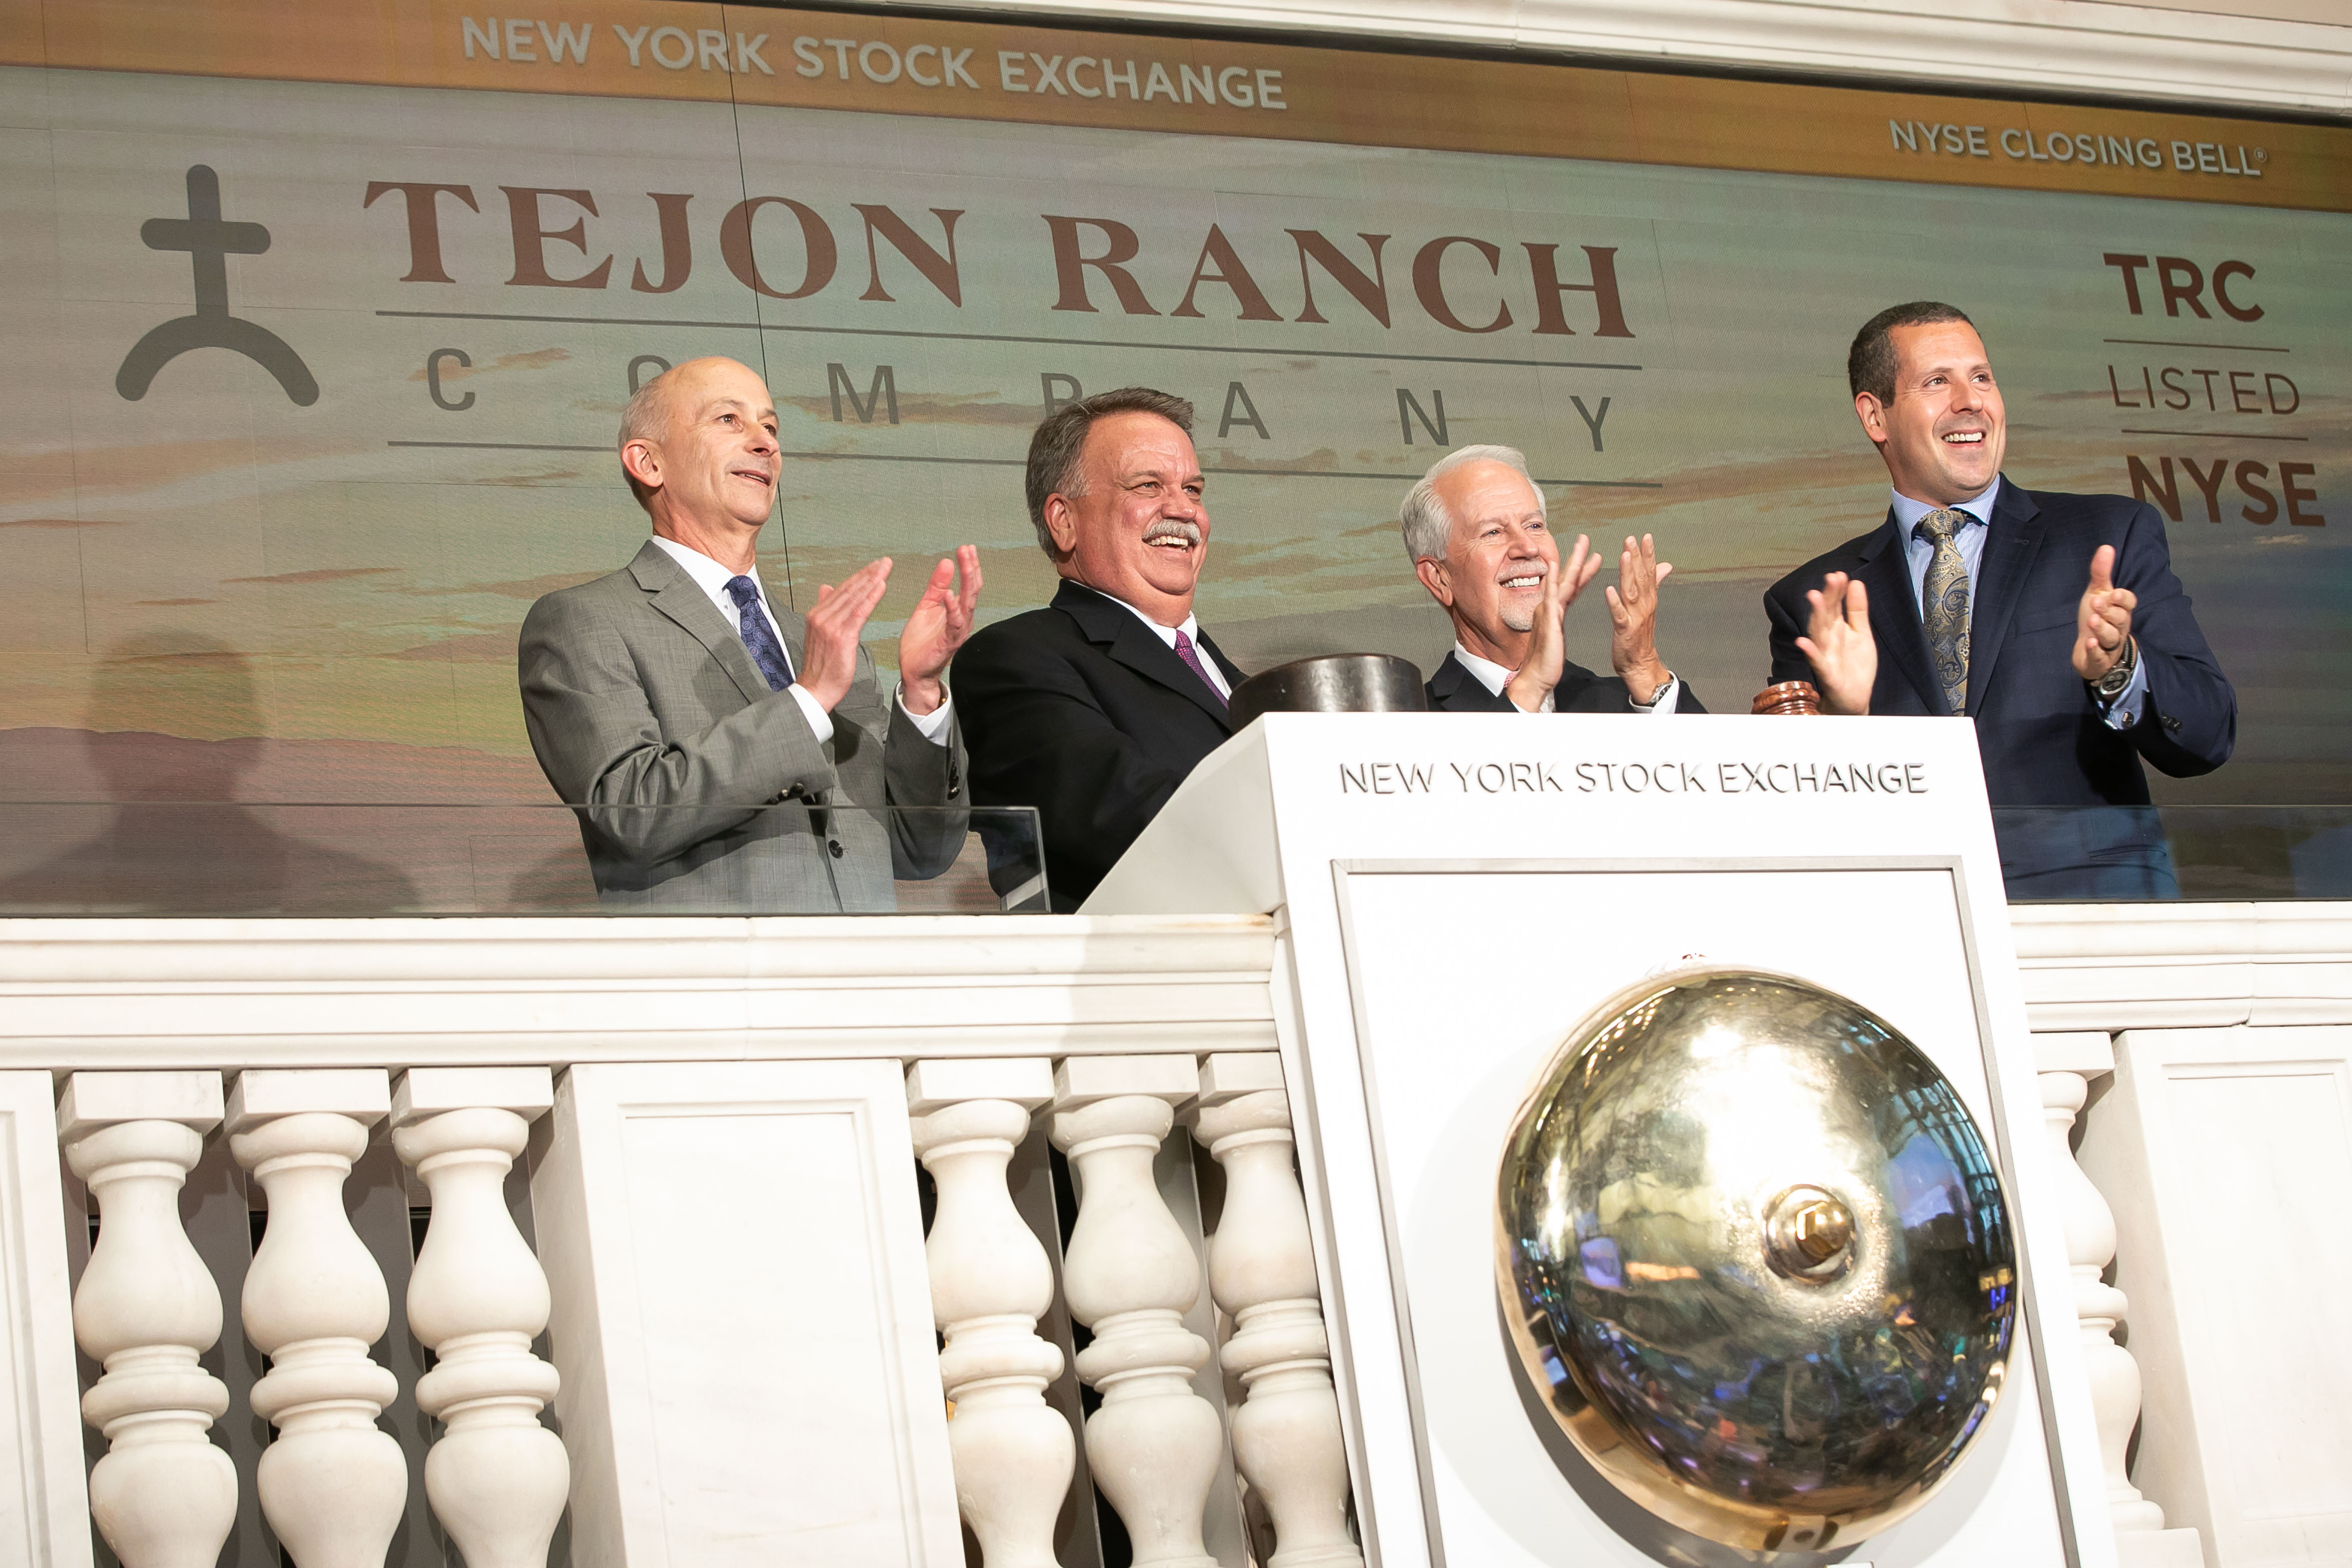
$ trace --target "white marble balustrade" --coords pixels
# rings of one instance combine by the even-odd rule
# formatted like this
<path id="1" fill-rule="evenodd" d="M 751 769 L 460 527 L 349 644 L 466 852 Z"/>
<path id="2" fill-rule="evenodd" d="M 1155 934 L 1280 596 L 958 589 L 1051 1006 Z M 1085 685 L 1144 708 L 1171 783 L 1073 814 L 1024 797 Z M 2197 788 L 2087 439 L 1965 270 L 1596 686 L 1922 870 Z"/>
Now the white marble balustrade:
<path id="1" fill-rule="evenodd" d="M 504 1183 L 527 1141 L 529 1125 L 553 1106 L 553 1076 L 546 1067 L 416 1069 L 402 1075 L 390 1110 L 396 1150 L 431 1193 L 432 1215 L 405 1295 L 407 1329 L 438 1358 L 415 1388 L 418 1407 L 447 1426 L 426 1456 L 425 1479 L 429 1503 L 470 1568 L 542 1568 L 570 1489 L 569 1462 L 561 1441 L 538 1417 L 560 1386 L 555 1369 L 532 1352 L 531 1342 L 547 1325 L 551 1306 L 548 1279 L 505 1205 Z"/>
<path id="2" fill-rule="evenodd" d="M 2070 1136 L 2088 1099 L 2090 1081 L 2114 1071 L 2113 1040 L 2104 1032 L 2041 1033 L 2035 1037 L 2039 1082 L 2053 1152 L 2072 1268 L 2074 1303 L 2080 1327 L 2084 1369 L 2090 1386 L 2119 1563 L 2126 1568 L 2202 1568 L 2199 1532 L 2192 1529 L 2168 1529 L 2164 1510 L 2134 1486 L 2127 1470 L 2128 1446 L 2141 1415 L 2142 1384 L 2137 1362 L 2115 1337 L 2130 1307 L 2126 1294 L 2103 1278 L 2116 1253 L 2116 1228 L 2110 1205 L 2076 1163 Z"/>
<path id="3" fill-rule="evenodd" d="M 1190 1379 L 1211 1354 L 1208 1343 L 1183 1325 L 1182 1316 L 1200 1300 L 1202 1264 L 1154 1184 L 1153 1161 L 1173 1124 L 1175 1107 L 1197 1097 L 1199 1070 L 1192 1056 L 1067 1058 L 1056 1068 L 1052 1139 L 1072 1162 L 1079 1187 L 1079 1210 L 1065 1259 L 1065 1294 L 1072 1316 L 1093 1331 L 1094 1340 L 1076 1359 L 1080 1378 L 1101 1394 L 1103 1403 L 1086 1424 L 1087 1454 L 1096 1486 L 1117 1511 L 1132 1542 L 1136 1568 L 1216 1568 L 1203 1542 L 1203 1510 L 1223 1454 L 1223 1424 L 1214 1407 L 1194 1392 Z"/>
<path id="4" fill-rule="evenodd" d="M 954 1410 L 948 1428 L 960 1510 L 982 1549 L 984 1568 L 1055 1568 L 1054 1529 L 1075 1470 L 1076 1439 L 1062 1415 L 1046 1405 L 1044 1391 L 1063 1370 L 1063 1352 L 1034 1331 L 1053 1300 L 1051 1261 L 1013 1205 L 1006 1177 L 1011 1158 L 1030 1131 L 1033 1112 L 1054 1097 L 1052 1065 L 1045 1058 L 918 1061 L 907 1073 L 913 1149 L 935 1181 L 938 1203 L 925 1247 L 935 1323 L 945 1338 L 940 1363 L 941 1383 Z"/>
<path id="5" fill-rule="evenodd" d="M 68 1166 L 89 1188 L 100 1205 L 100 1232 L 74 1298 L 75 1338 L 105 1372 L 82 1399 L 83 1416 L 107 1436 L 110 1448 L 89 1473 L 90 1510 L 100 1535 L 126 1568 L 212 1568 L 235 1521 L 238 1483 L 230 1458 L 209 1440 L 209 1427 L 229 1409 L 226 1385 L 198 1364 L 199 1355 L 216 1342 L 224 1321 L 220 1293 L 183 1229 L 177 1205 L 180 1189 L 225 1110 L 218 1072 L 76 1072 L 68 1078 L 58 1110 L 59 1136 Z"/>
<path id="6" fill-rule="evenodd" d="M 1244 1476 L 1265 1500 L 1276 1539 L 1269 1568 L 1356 1568 L 1363 1560 L 1348 1527 L 1349 1476 L 1304 1199 L 1293 1162 L 1294 1136 L 1278 1054 L 1213 1054 L 1201 1065 L 1198 1139 L 1224 1170 L 1227 1183 L 1222 1215 L 1209 1245 L 1209 1279 L 1213 1298 L 1234 1324 L 1220 1357 L 1247 1392 L 1231 1421 L 1234 1458 Z"/>
<path id="7" fill-rule="evenodd" d="M 369 1141 L 369 1129 L 390 1112 L 390 1081 L 383 1068 L 248 1071 L 240 1075 L 226 1109 L 232 1152 L 268 1194 L 268 1222 L 245 1281 L 241 1310 L 247 1337 L 273 1363 L 250 1394 L 252 1410 L 278 1429 L 260 1459 L 256 1486 L 269 1526 L 299 1568 L 379 1568 L 406 1506 L 406 1465 L 397 1442 L 374 1423 L 399 1391 L 394 1374 L 370 1359 L 367 1351 L 389 1328 L 390 1300 L 382 1271 L 352 1227 L 342 1201 L 343 1184 Z"/>

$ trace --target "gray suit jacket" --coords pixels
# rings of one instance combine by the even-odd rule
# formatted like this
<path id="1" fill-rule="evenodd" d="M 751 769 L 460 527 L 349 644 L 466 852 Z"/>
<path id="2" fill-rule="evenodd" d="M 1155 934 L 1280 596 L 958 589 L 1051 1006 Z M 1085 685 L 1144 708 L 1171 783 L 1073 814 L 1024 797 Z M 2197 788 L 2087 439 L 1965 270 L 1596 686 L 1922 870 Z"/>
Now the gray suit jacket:
<path id="1" fill-rule="evenodd" d="M 872 662 L 861 647 L 851 689 L 833 712 L 834 736 L 821 745 L 796 699 L 768 689 L 743 643 L 704 592 L 650 540 L 624 571 L 541 597 L 526 616 L 519 641 L 519 679 L 530 739 L 543 771 L 562 801 L 574 805 L 602 902 L 646 911 L 734 913 L 886 911 L 895 908 L 893 876 L 937 876 L 962 847 L 965 823 L 960 808 L 911 824 L 885 823 L 881 805 L 963 807 L 966 756 L 953 721 L 944 747 L 929 740 L 878 689 Z M 805 619 L 780 607 L 775 616 L 796 669 L 803 659 Z"/>

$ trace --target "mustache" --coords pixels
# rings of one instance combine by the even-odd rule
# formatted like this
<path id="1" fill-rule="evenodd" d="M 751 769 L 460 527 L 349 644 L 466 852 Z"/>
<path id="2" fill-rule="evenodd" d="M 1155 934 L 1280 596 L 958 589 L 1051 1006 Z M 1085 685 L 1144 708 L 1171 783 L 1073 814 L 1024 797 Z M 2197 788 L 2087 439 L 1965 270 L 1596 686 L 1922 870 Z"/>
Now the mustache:
<path id="1" fill-rule="evenodd" d="M 1202 542 L 1202 533 L 1198 525 L 1188 521 L 1173 519 L 1161 519 L 1150 525 L 1142 536 L 1142 542 L 1149 543 L 1159 539 L 1171 536 L 1181 538 L 1190 544 L 1197 546 Z"/>

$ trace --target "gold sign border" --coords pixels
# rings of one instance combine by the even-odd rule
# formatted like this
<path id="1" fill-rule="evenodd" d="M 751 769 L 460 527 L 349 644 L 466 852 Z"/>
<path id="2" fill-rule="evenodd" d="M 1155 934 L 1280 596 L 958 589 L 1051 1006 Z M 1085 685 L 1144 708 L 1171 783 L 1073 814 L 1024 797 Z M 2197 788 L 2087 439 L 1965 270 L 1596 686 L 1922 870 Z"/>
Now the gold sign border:
<path id="1" fill-rule="evenodd" d="M 451 0 L 0 0 L 0 63 L 59 68 L 752 104 L 2123 196 L 2320 211 L 2352 211 L 2352 127 L 1475 58 L 663 0 L 558 0 L 516 18 Z"/>

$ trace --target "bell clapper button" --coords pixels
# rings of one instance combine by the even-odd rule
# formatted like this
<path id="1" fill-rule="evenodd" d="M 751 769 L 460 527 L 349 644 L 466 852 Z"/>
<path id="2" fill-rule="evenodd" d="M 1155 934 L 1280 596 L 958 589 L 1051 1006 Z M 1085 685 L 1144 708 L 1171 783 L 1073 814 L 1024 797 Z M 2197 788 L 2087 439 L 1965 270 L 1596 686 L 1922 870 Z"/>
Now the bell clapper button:
<path id="1" fill-rule="evenodd" d="M 1784 1191 L 1768 1206 L 1765 1224 L 1767 1257 L 1777 1273 L 1809 1283 L 1821 1285 L 1843 1275 L 1849 1262 L 1855 1226 L 1850 1209 L 1833 1194 L 1818 1186 L 1800 1184 Z"/>

